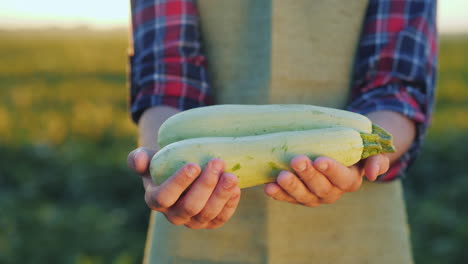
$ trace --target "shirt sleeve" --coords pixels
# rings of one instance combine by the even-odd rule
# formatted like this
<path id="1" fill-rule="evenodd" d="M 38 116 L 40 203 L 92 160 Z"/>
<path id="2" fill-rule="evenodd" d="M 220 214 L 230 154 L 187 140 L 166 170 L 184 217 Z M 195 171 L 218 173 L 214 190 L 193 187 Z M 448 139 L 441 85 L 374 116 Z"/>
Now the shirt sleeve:
<path id="1" fill-rule="evenodd" d="M 380 110 L 388 110 L 398 112 L 410 118 L 416 123 L 417 133 L 415 140 L 408 151 L 391 167 L 387 173 L 379 178 L 380 181 L 389 181 L 402 176 L 417 156 L 430 121 L 434 101 L 437 55 L 436 1 L 426 0 L 391 1 L 387 0 L 370 0 L 365 18 L 356 57 L 353 75 L 351 100 L 347 109 L 364 114 Z"/>
<path id="2" fill-rule="evenodd" d="M 195 0 L 131 0 L 132 35 L 133 41 L 133 54 L 129 54 L 130 110 L 133 121 L 137 123 L 144 110 L 153 106 L 164 105 L 171 106 L 183 110 L 210 104 L 210 91 L 208 83 L 208 76 L 206 66 L 206 59 L 201 50 L 199 24 L 199 19 Z"/>

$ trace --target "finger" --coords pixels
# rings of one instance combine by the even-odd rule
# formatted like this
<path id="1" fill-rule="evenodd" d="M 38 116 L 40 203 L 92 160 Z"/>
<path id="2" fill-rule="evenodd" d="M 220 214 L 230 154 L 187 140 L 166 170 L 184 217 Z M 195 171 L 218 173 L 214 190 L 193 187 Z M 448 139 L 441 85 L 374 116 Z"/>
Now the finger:
<path id="1" fill-rule="evenodd" d="M 289 202 L 295 204 L 297 204 L 297 201 L 283 190 L 282 189 L 277 183 L 269 183 L 265 185 L 264 191 L 267 195 L 276 200 L 280 201 L 284 201 Z"/>
<path id="2" fill-rule="evenodd" d="M 311 163 L 310 159 L 307 156 L 301 155 L 295 157 L 291 160 L 290 165 L 295 171 L 309 190 L 319 198 L 325 198 L 331 191 L 334 186 L 330 182 L 321 172 L 317 171 Z"/>
<path id="3" fill-rule="evenodd" d="M 239 188 L 237 187 L 236 187 L 231 197 L 227 202 L 222 210 L 218 215 L 218 216 L 211 221 L 207 227 L 207 228 L 211 229 L 214 229 L 220 227 L 226 223 L 232 217 L 238 206 L 240 199 L 241 192 Z"/>
<path id="4" fill-rule="evenodd" d="M 198 179 L 194 182 L 188 191 L 184 196 L 181 201 L 178 202 L 176 208 L 173 213 L 181 216 L 187 218 L 197 215 L 205 206 L 209 198 L 212 194 L 218 182 L 219 178 L 223 171 L 225 165 L 223 160 L 219 159 L 211 159 L 208 163 L 203 170 L 201 174 Z"/>
<path id="5" fill-rule="evenodd" d="M 313 166 L 319 171 L 334 185 L 344 191 L 352 191 L 356 184 L 355 183 L 360 181 L 360 178 L 362 178 L 363 174 L 362 170 L 357 166 L 347 167 L 330 158 L 326 157 L 319 157 L 313 162 Z"/>
<path id="6" fill-rule="evenodd" d="M 288 194 L 301 204 L 308 206 L 315 206 L 319 205 L 319 201 L 318 197 L 311 193 L 301 180 L 297 176 L 292 173 L 288 171 L 281 171 L 277 179 L 277 182 L 282 189 Z"/>
<path id="7" fill-rule="evenodd" d="M 341 197 L 344 193 L 343 191 L 336 187 L 333 187 L 328 194 L 324 197 L 320 199 L 321 203 L 330 204 L 334 203 L 341 198 Z"/>
<path id="8" fill-rule="evenodd" d="M 200 223 L 207 223 L 215 218 L 222 210 L 226 204 L 233 194 L 233 193 L 237 187 L 238 180 L 236 176 L 230 173 L 224 173 L 221 177 L 219 182 L 216 187 L 213 193 L 200 213 L 193 218 Z"/>
<path id="9" fill-rule="evenodd" d="M 209 222 L 200 222 L 194 219 L 196 218 L 193 217 L 189 219 L 188 222 L 184 223 L 185 226 L 191 229 L 195 229 L 195 230 L 199 229 L 203 229 L 207 227 L 209 224 Z"/>
<path id="10" fill-rule="evenodd" d="M 148 176 L 147 180 L 144 177 L 144 182 L 146 182 L 146 193 L 145 198 L 147 202 L 151 208 L 168 208 L 174 205 L 178 201 L 181 196 L 200 174 L 200 167 L 196 164 L 190 163 L 185 165 L 177 171 L 174 175 L 169 178 L 159 186 L 155 186 L 155 185 Z"/>
<path id="11" fill-rule="evenodd" d="M 129 168 L 140 174 L 144 174 L 147 173 L 150 161 L 156 152 L 156 150 L 148 148 L 141 147 L 129 153 L 128 157 L 127 158 L 127 163 Z"/>
<path id="12" fill-rule="evenodd" d="M 345 191 L 349 192 L 353 192 L 357 190 L 361 187 L 364 177 L 362 175 L 360 178 L 359 176 L 355 182 L 354 180 L 354 183 Z"/>
<path id="13" fill-rule="evenodd" d="M 378 176 L 388 171 L 390 163 L 389 165 L 389 159 L 386 155 L 380 154 L 379 155 L 375 155 L 367 158 L 365 162 L 364 170 L 366 176 L 369 180 L 374 181 L 376 180 Z"/>
<path id="14" fill-rule="evenodd" d="M 163 207 L 160 203 L 160 202 L 164 203 L 164 201 L 159 201 L 157 200 L 161 198 L 155 198 L 158 197 L 158 190 L 157 186 L 153 184 L 151 185 L 147 184 L 145 190 L 145 194 L 144 198 L 146 203 L 149 208 L 155 211 L 161 212 L 163 213 L 167 211 L 168 207 Z M 148 178 L 150 181 L 152 180 Z"/>
<path id="15" fill-rule="evenodd" d="M 146 192 L 147 192 L 151 189 L 156 189 L 157 185 L 155 184 L 150 176 L 142 176 L 143 185 Z"/>

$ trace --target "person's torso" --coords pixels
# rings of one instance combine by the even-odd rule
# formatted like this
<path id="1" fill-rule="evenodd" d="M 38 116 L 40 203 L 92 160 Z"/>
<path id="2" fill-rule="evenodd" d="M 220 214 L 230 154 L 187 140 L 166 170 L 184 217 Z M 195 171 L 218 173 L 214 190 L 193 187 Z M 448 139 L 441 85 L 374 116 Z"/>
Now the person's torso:
<path id="1" fill-rule="evenodd" d="M 208 58 L 211 82 L 217 104 L 233 103 L 248 104 L 297 103 L 312 104 L 343 108 L 349 93 L 349 84 L 354 55 L 363 19 L 367 4 L 366 0 L 347 1 L 337 0 L 318 1 L 304 0 L 235 0 L 200 0 L 198 4 L 201 19 L 202 39 L 204 50 Z"/>
<path id="2" fill-rule="evenodd" d="M 216 104 L 264 104 L 281 103 L 310 104 L 341 108 L 345 106 L 350 90 L 350 78 L 354 56 L 368 0 L 198 0 L 202 37 L 202 45 L 208 60 L 211 83 Z M 264 195 L 262 186 L 242 190 L 241 201 L 235 214 L 224 227 L 214 230 L 190 230 L 184 227 L 173 226 L 160 214 L 152 219 L 153 226 L 149 233 L 146 256 L 146 263 L 312 263 L 411 263 L 408 247 L 406 223 L 399 182 L 388 184 L 365 183 L 357 193 L 347 194 L 334 204 L 311 208 L 275 201 Z M 386 245 L 380 244 L 384 236 Z"/>

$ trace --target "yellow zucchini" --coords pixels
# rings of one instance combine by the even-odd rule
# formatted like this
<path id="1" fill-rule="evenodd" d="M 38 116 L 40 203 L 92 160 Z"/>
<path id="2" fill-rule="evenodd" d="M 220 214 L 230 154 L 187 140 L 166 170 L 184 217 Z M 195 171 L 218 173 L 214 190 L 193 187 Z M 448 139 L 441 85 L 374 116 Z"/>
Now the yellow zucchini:
<path id="1" fill-rule="evenodd" d="M 151 160 L 150 171 L 154 182 L 159 185 L 184 165 L 191 162 L 199 164 L 203 168 L 211 158 L 222 158 L 226 164 L 226 171 L 234 173 L 239 179 L 239 187 L 244 188 L 275 181 L 280 170 L 290 170 L 289 163 L 292 158 L 297 155 L 306 155 L 312 159 L 321 156 L 328 156 L 347 166 L 355 164 L 362 158 L 382 152 L 381 139 L 378 135 L 359 132 L 352 128 L 338 127 L 332 128 L 279 132 L 262 135 L 237 137 L 202 137 L 183 140 L 168 145 L 161 149 Z"/>
<path id="2" fill-rule="evenodd" d="M 336 127 L 348 127 L 364 133 L 372 133 L 372 122 L 366 117 L 362 115 L 348 111 L 311 105 L 291 105 L 218 105 L 196 108 L 179 113 L 166 120 L 159 130 L 158 141 L 159 146 L 163 147 L 171 143 L 190 138 L 207 137 L 234 137 L 258 135 L 286 131 L 311 130 L 309 129 Z"/>

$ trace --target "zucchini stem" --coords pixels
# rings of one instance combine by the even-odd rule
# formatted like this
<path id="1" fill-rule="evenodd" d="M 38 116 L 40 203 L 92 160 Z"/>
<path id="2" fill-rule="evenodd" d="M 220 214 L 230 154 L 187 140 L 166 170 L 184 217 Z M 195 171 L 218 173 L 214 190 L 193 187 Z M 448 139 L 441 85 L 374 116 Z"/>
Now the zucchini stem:
<path id="1" fill-rule="evenodd" d="M 372 134 L 366 133 L 361 133 L 361 137 L 363 141 L 364 148 L 362 153 L 361 158 L 364 159 L 370 156 L 382 153 L 392 153 L 396 151 L 393 145 L 393 140 L 391 135 L 385 130 L 377 125 L 373 124 L 372 129 Z"/>

